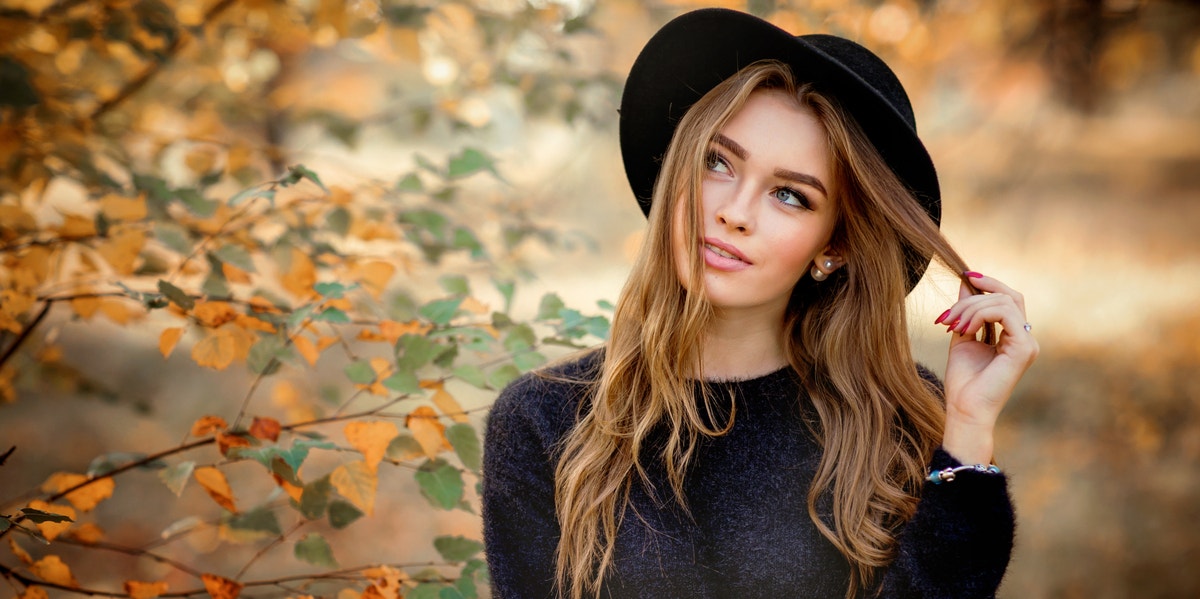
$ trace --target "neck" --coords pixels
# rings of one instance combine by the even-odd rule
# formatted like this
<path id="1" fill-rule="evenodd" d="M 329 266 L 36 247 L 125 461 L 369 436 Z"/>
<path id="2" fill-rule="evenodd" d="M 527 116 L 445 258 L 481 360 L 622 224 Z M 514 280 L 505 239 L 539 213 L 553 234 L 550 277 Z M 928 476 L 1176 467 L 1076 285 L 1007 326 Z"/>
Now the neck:
<path id="1" fill-rule="evenodd" d="M 781 332 L 783 316 L 776 310 L 755 310 L 718 310 L 704 338 L 702 356 L 704 367 L 703 378 L 710 380 L 748 379 L 774 372 L 789 363 L 784 350 Z"/>

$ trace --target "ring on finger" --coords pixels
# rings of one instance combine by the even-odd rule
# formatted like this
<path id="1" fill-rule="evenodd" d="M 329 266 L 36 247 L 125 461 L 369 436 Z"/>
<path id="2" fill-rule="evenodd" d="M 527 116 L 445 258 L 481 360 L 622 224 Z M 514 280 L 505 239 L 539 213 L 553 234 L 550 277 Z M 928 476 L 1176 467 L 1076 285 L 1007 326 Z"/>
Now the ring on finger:
<path id="1" fill-rule="evenodd" d="M 1032 326 L 1030 323 L 1026 322 L 1023 326 L 1024 330 L 1028 333 L 1032 331 Z"/>

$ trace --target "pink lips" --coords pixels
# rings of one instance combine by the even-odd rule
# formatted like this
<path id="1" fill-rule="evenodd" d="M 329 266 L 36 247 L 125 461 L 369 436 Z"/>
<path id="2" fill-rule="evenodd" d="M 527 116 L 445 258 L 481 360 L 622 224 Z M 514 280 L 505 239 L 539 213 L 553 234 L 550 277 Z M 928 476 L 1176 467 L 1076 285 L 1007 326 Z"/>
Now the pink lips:
<path id="1" fill-rule="evenodd" d="M 717 270 L 728 271 L 736 271 L 746 269 L 753 264 L 736 247 L 714 238 L 705 237 L 704 242 L 703 252 L 706 265 Z"/>

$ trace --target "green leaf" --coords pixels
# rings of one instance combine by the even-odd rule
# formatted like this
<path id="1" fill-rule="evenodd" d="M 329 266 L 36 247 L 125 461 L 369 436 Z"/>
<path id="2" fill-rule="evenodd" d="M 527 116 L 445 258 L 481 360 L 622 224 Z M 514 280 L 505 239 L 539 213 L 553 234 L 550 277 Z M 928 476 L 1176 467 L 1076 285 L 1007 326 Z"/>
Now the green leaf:
<path id="1" fill-rule="evenodd" d="M 350 288 L 339 282 L 319 282 L 314 284 L 313 289 L 322 296 L 329 299 L 341 299 Z"/>
<path id="2" fill-rule="evenodd" d="M 410 173 L 397 182 L 395 189 L 399 192 L 413 192 L 418 193 L 423 191 L 424 187 L 422 181 L 416 173 Z"/>
<path id="3" fill-rule="evenodd" d="M 12 526 L 12 522 L 8 518 L 4 516 L 0 516 L 0 533 L 4 532 Z"/>
<path id="4" fill-rule="evenodd" d="M 440 599 L 440 591 L 448 586 L 443 583 L 426 583 L 419 584 L 409 592 L 405 594 L 405 599 Z"/>
<path id="5" fill-rule="evenodd" d="M 472 426 L 466 423 L 457 423 L 444 430 L 447 438 L 465 467 L 474 472 L 479 473 L 481 466 L 481 446 L 475 430 Z"/>
<path id="6" fill-rule="evenodd" d="M 454 231 L 453 239 L 451 245 L 456 249 L 468 249 L 472 258 L 478 259 L 483 258 L 486 254 L 483 246 L 474 233 L 470 230 L 464 227 L 457 227 Z"/>
<path id="7" fill-rule="evenodd" d="M 363 512 L 353 505 L 346 501 L 340 499 L 336 499 L 329 503 L 328 513 L 330 525 L 336 529 L 343 529 L 358 519 L 363 516 Z"/>
<path id="8" fill-rule="evenodd" d="M 294 553 L 297 558 L 317 566 L 333 568 L 338 565 L 333 556 L 332 549 L 324 537 L 318 533 L 309 533 L 294 545 Z"/>
<path id="9" fill-rule="evenodd" d="M 369 384 L 375 381 L 376 375 L 368 360 L 358 360 L 346 366 L 343 370 L 351 382 L 362 384 Z"/>
<path id="10" fill-rule="evenodd" d="M 316 173 L 302 165 L 298 164 L 290 167 L 290 173 L 297 175 L 302 178 L 308 179 L 316 184 L 324 191 L 329 192 L 328 188 L 325 186 Z"/>
<path id="11" fill-rule="evenodd" d="M 421 492 L 433 506 L 446 510 L 450 510 L 457 507 L 463 495 L 464 483 L 460 472 L 443 460 L 437 459 L 428 461 L 415 473 L 415 478 L 419 485 Z"/>
<path id="12" fill-rule="evenodd" d="M 457 312 L 464 298 L 450 298 L 452 299 L 435 300 L 426 304 L 419 309 L 419 314 L 426 319 L 435 324 L 444 325 L 448 324 Z"/>
<path id="13" fill-rule="evenodd" d="M 160 479 L 177 497 L 181 495 L 184 488 L 191 477 L 195 467 L 195 461 L 185 461 L 173 466 L 161 470 L 158 475 Z"/>
<path id="14" fill-rule="evenodd" d="M 597 300 L 597 306 L 601 309 L 607 311 L 612 311 L 616 308 L 612 303 L 606 300 Z"/>
<path id="15" fill-rule="evenodd" d="M 547 293 L 540 299 L 536 320 L 549 320 L 559 318 L 559 314 L 565 305 L 556 293 Z"/>
<path id="16" fill-rule="evenodd" d="M 469 295 L 470 291 L 469 284 L 465 276 L 454 274 L 447 274 L 439 278 L 439 283 L 446 292 L 453 295 Z"/>
<path id="17" fill-rule="evenodd" d="M 424 336 L 407 334 L 399 339 L 396 346 L 398 372 L 414 372 L 429 362 L 439 351 L 439 346 L 432 340 Z"/>
<path id="18" fill-rule="evenodd" d="M 537 341 L 536 336 L 532 328 L 527 324 L 523 323 L 513 328 L 506 336 L 503 342 L 504 348 L 509 352 L 520 352 L 532 348 Z"/>
<path id="19" fill-rule="evenodd" d="M 167 281 L 160 279 L 157 284 L 159 291 L 166 297 L 182 309 L 186 311 L 190 311 L 194 308 L 195 302 L 188 294 L 178 287 Z"/>
<path id="20" fill-rule="evenodd" d="M 438 595 L 438 599 L 466 599 L 457 587 L 446 587 L 441 589 Z"/>
<path id="21" fill-rule="evenodd" d="M 401 213 L 398 218 L 400 223 L 413 225 L 419 230 L 423 230 L 427 232 L 435 239 L 441 240 L 444 236 L 445 232 L 445 228 L 448 222 L 447 217 L 440 213 L 435 211 L 424 209 L 419 209 Z"/>
<path id="22" fill-rule="evenodd" d="M 522 372 L 527 372 L 543 365 L 547 360 L 545 356 L 535 351 L 526 351 L 514 355 L 512 359 L 515 367 Z"/>
<path id="23" fill-rule="evenodd" d="M 242 270 L 248 272 L 256 272 L 252 258 L 245 248 L 241 246 L 232 244 L 226 244 L 214 252 L 214 256 L 222 262 L 229 264 Z"/>
<path id="24" fill-rule="evenodd" d="M 348 315 L 340 309 L 336 308 L 327 308 L 313 317 L 314 321 L 328 322 L 338 324 L 344 324 L 352 322 Z"/>
<path id="25" fill-rule="evenodd" d="M 340 236 L 345 236 L 348 232 L 351 221 L 351 216 L 348 210 L 340 206 L 329 212 L 325 219 L 325 226 L 332 232 Z"/>
<path id="26" fill-rule="evenodd" d="M 411 371 L 397 371 L 383 380 L 382 383 L 384 387 L 402 394 L 411 394 L 420 392 L 420 381 Z"/>
<path id="27" fill-rule="evenodd" d="M 300 514 L 304 516 L 306 520 L 316 520 L 325 515 L 325 509 L 329 507 L 329 499 L 334 491 L 334 485 L 330 484 L 329 477 L 322 477 L 304 486 L 304 490 L 300 494 Z"/>
<path id="28" fill-rule="evenodd" d="M 461 365 L 454 369 L 453 374 L 460 379 L 480 389 L 488 389 L 485 373 L 478 366 L 472 365 Z"/>
<path id="29" fill-rule="evenodd" d="M 215 213 L 218 203 L 203 197 L 197 190 L 190 188 L 180 188 L 175 191 L 175 197 L 179 200 L 195 215 L 204 218 L 211 216 Z"/>
<path id="30" fill-rule="evenodd" d="M 228 534 L 232 540 L 239 542 L 249 542 L 270 536 L 276 536 L 283 534 L 276 515 L 270 508 L 262 506 L 250 511 L 239 514 L 228 514 L 224 521 L 229 530 Z"/>
<path id="31" fill-rule="evenodd" d="M 283 339 L 276 335 L 264 335 L 250 349 L 247 359 L 247 365 L 253 373 L 267 375 L 274 374 L 281 365 L 279 359 L 287 356 L 290 350 L 284 345 Z"/>
<path id="32" fill-rule="evenodd" d="M 495 389 L 503 389 L 510 382 L 520 376 L 521 372 L 513 364 L 506 364 L 496 369 L 489 375 L 488 384 Z"/>
<path id="33" fill-rule="evenodd" d="M 35 523 L 52 522 L 52 523 L 73 522 L 75 521 L 67 516 L 59 514 L 47 512 L 31 508 L 22 508 L 21 511 L 25 518 Z"/>
<path id="34" fill-rule="evenodd" d="M 273 205 L 275 198 L 275 191 L 269 187 L 259 184 L 240 191 L 229 199 L 228 204 L 231 207 L 235 207 L 251 199 L 261 197 L 267 198 Z"/>
<path id="35" fill-rule="evenodd" d="M 401 434 L 391 440 L 387 448 L 386 453 L 387 457 L 394 460 L 411 459 L 411 456 L 416 455 L 423 454 L 424 450 L 411 434 Z"/>
<path id="36" fill-rule="evenodd" d="M 487 154 L 474 148 L 466 148 L 459 154 L 450 158 L 447 171 L 447 178 L 454 179 L 468 176 L 483 170 L 487 170 L 495 174 L 494 160 Z"/>
<path id="37" fill-rule="evenodd" d="M 153 225 L 153 236 L 170 249 L 180 254 L 186 254 L 190 252 L 192 248 L 192 243 L 186 230 L 178 225 L 167 222 L 155 222 Z"/>
<path id="38" fill-rule="evenodd" d="M 441 536 L 434 539 L 434 547 L 443 558 L 450 562 L 465 562 L 484 549 L 484 545 L 480 542 L 460 536 Z"/>

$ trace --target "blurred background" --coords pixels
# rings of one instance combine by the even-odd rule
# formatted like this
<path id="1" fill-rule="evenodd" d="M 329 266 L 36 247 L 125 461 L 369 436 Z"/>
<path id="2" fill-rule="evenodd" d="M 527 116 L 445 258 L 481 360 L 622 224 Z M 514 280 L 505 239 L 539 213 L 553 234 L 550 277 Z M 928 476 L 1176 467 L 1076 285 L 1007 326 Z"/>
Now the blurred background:
<path id="1" fill-rule="evenodd" d="M 0 1 L 0 108 L 54 97 L 95 118 L 88 132 L 122 147 L 126 159 L 151 163 L 170 181 L 184 181 L 242 151 L 272 178 L 286 165 L 303 162 L 330 185 L 396 180 L 419 165 L 418 155 L 440 155 L 468 145 L 487 151 L 501 176 L 469 187 L 480 203 L 504 202 L 555 234 L 555 243 L 518 245 L 505 258 L 526 274 L 514 310 L 534 311 L 542 292 L 557 292 L 569 306 L 617 298 L 644 224 L 621 170 L 615 127 L 621 84 L 642 43 L 667 19 L 693 8 L 718 5 L 754 12 L 793 32 L 829 32 L 858 40 L 884 57 L 904 81 L 943 184 L 943 230 L 975 270 L 997 277 L 1023 292 L 1042 353 L 1004 414 L 996 458 L 1010 474 L 1019 518 L 1016 549 L 1001 598 L 1200 597 L 1200 206 L 1200 6 L 1185 0 L 839 0 L 783 1 L 481 0 L 413 3 L 372 0 L 94 2 Z M 0 445 L 33 448 L 34 462 L 0 471 L 0 500 L 37 485 L 47 474 L 109 451 L 168 445 L 222 393 L 246 386 L 249 375 L 197 371 L 179 360 L 160 361 L 151 335 L 127 326 L 83 329 L 65 317 L 49 322 L 67 363 L 99 386 L 60 388 L 9 372 L 19 397 L 0 407 Z M 329 537 L 342 556 L 405 555 L 404 543 L 435 528 L 478 538 L 478 521 L 467 515 L 412 516 L 411 489 L 385 481 L 373 528 Z M 957 295 L 954 277 L 933 270 L 912 296 L 910 327 L 918 357 L 936 370 L 944 367 L 946 339 L 933 320 Z M 92 22 L 99 33 L 127 26 L 124 43 L 54 37 L 49 24 L 67 16 Z M 8 164 L 0 199 L 25 201 L 33 175 Z M 110 508 L 153 535 L 162 522 L 140 522 L 136 496 Z M 46 212 L 82 193 L 65 184 L 41 190 Z M 110 110 L 106 104 L 149 64 L 160 66 Z M 30 137 L 0 134 L 0 157 L 12 156 Z M 184 24 L 195 38 L 179 43 L 153 24 Z M 50 412 L 60 425 L 53 433 L 32 425 Z M 36 53 L 52 67 L 36 68 L 20 52 Z M 138 15 L 134 24 L 116 22 L 123 10 Z M 122 390 L 97 402 L 95 388 Z"/>

